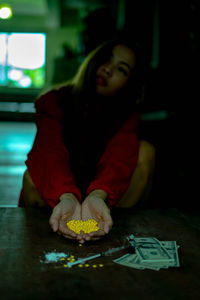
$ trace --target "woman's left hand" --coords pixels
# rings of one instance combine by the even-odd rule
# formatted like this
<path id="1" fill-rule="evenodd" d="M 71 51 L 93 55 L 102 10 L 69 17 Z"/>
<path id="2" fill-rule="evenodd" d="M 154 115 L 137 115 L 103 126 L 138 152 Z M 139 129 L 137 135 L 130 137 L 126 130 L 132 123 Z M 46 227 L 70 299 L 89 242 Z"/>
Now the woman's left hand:
<path id="1" fill-rule="evenodd" d="M 105 204 L 104 200 L 105 196 L 104 198 L 101 192 L 106 193 L 100 190 L 98 190 L 90 193 L 86 198 L 82 204 L 82 220 L 85 221 L 89 219 L 92 219 L 96 220 L 100 229 L 97 231 L 92 232 L 88 234 L 84 234 L 83 237 L 84 240 L 95 240 L 108 233 L 112 227 L 113 223 L 110 213 L 110 210 L 106 204 Z"/>

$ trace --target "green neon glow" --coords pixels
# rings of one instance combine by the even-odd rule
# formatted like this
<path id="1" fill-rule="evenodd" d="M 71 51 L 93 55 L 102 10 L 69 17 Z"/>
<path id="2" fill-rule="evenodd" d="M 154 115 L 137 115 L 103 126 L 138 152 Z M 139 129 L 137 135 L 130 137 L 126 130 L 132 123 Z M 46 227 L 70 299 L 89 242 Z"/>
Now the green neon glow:
<path id="1" fill-rule="evenodd" d="M 12 17 L 12 11 L 11 6 L 10 6 L 6 4 L 1 4 L 0 7 L 0 18 L 3 19 L 8 19 Z"/>

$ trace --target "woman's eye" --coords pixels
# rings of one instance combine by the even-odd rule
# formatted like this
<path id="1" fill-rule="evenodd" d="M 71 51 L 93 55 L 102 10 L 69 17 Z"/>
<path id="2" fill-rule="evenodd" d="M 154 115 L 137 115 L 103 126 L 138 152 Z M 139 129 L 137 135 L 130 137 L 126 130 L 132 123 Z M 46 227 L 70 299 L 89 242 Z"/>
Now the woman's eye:
<path id="1" fill-rule="evenodd" d="M 128 72 L 122 67 L 118 67 L 118 71 L 122 72 L 126 77 L 128 74 Z"/>

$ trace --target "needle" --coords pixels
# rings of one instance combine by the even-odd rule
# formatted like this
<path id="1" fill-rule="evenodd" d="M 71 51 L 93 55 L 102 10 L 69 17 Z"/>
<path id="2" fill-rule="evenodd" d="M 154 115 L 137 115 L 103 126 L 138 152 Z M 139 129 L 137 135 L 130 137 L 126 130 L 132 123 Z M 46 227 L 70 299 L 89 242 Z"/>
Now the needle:
<path id="1" fill-rule="evenodd" d="M 84 258 L 80 258 L 76 261 L 75 262 L 71 262 L 67 263 L 68 267 L 70 268 L 75 265 L 80 263 L 82 264 L 87 261 L 90 260 L 95 259 L 95 258 L 107 255 L 121 250 L 127 248 L 131 247 L 130 246 L 130 245 L 128 246 L 123 246 L 111 249 L 104 252 L 101 252 L 95 255 Z"/>

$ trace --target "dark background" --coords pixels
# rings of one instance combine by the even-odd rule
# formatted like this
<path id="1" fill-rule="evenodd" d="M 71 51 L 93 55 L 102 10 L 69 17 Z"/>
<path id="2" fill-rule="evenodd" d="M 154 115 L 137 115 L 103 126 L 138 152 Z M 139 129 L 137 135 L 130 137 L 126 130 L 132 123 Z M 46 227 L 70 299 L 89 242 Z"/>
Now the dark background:
<path id="1" fill-rule="evenodd" d="M 152 143 L 156 149 L 156 164 L 154 185 L 148 205 L 152 207 L 167 207 L 171 206 L 178 207 L 184 210 L 194 210 L 198 209 L 197 176 L 194 171 L 197 164 L 197 129 L 196 104 L 198 100 L 199 71 L 200 63 L 199 55 L 200 39 L 200 1 L 196 0 L 187 1 L 183 0 L 166 1 L 152 0 L 137 0 L 97 1 L 81 0 L 61 1 L 45 0 L 43 6 L 45 2 L 46 12 L 41 18 L 41 12 L 32 16 L 30 24 L 25 26 L 30 16 L 20 10 L 20 1 L 13 1 L 18 9 L 18 15 L 13 14 L 13 19 L 7 23 L 0 21 L 0 31 L 22 31 L 46 32 L 47 36 L 47 81 L 44 90 L 69 78 L 76 72 L 78 66 L 87 53 L 101 42 L 114 35 L 117 30 L 125 30 L 144 47 L 147 65 L 145 98 L 142 106 L 141 137 Z M 13 92 L 4 89 L 0 91 L 0 102 L 32 103 L 41 91 L 30 91 L 26 90 Z M 0 110 L 0 122 L 22 122 L 26 124 L 34 121 L 34 113 L 29 111 L 11 111 Z M 55 41 L 60 41 L 60 43 L 55 45 Z M 28 5 L 34 4 L 30 1 Z M 65 35 L 65 30 L 69 33 Z"/>

